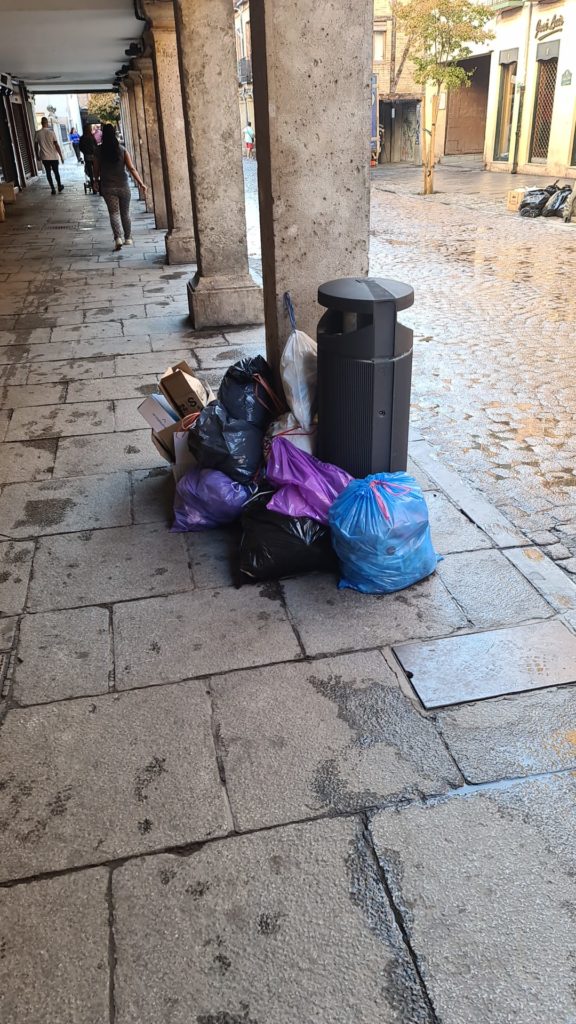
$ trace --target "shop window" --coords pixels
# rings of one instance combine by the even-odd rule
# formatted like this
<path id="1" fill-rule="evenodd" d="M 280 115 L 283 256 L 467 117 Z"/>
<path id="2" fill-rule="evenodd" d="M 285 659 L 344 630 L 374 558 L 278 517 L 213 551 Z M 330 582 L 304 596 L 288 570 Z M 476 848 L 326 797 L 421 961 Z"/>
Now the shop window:
<path id="1" fill-rule="evenodd" d="M 500 86 L 494 155 L 494 159 L 500 161 L 508 161 L 510 157 L 510 148 L 515 85 L 517 66 L 515 62 L 500 65 Z"/>
<path id="2" fill-rule="evenodd" d="M 538 61 L 538 72 L 531 143 L 530 161 L 547 160 L 551 130 L 558 65 L 558 56 Z"/>

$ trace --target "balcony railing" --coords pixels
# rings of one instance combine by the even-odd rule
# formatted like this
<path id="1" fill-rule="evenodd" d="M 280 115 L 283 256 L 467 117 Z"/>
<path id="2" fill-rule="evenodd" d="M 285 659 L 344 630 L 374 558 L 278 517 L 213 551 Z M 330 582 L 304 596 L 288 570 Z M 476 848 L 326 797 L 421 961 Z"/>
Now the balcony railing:
<path id="1" fill-rule="evenodd" d="M 238 82 L 243 84 L 252 83 L 252 65 L 251 58 L 241 58 L 237 63 Z"/>

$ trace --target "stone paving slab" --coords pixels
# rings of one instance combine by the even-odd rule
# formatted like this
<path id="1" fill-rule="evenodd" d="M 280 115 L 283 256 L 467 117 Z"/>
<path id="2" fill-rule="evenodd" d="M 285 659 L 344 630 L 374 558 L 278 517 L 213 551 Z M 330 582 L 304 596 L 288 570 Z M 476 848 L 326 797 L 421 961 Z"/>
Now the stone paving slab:
<path id="1" fill-rule="evenodd" d="M 573 686 L 553 689 L 483 701 L 450 709 L 439 713 L 437 722 L 444 739 L 466 778 L 470 783 L 480 783 L 566 769 L 576 769 L 576 691 Z"/>
<path id="2" fill-rule="evenodd" d="M 93 358 L 58 360 L 34 364 L 26 367 L 27 380 L 31 384 L 57 383 L 78 380 L 90 380 L 114 376 L 115 372 L 115 361 L 112 357 L 108 358 L 97 357 Z M 19 383 L 25 383 L 26 377 Z"/>
<path id="3" fill-rule="evenodd" d="M 44 406 L 37 409 L 23 408 L 14 410 L 7 435 L 7 440 L 27 440 L 32 438 L 94 434 L 114 431 L 114 414 L 112 402 L 98 402 Z"/>
<path id="4" fill-rule="evenodd" d="M 103 340 L 111 338 L 121 338 L 123 333 L 121 323 L 111 320 L 103 323 L 92 322 L 83 326 L 77 326 L 56 328 L 52 331 L 51 342 L 67 342 L 72 343 L 83 340 L 89 341 L 96 340 Z M 113 299 L 116 304 L 120 303 L 126 295 L 121 288 L 113 293 Z"/>
<path id="5" fill-rule="evenodd" d="M 492 543 L 489 537 L 485 534 L 451 503 L 445 495 L 436 491 L 426 493 L 426 500 L 428 507 L 433 544 L 438 553 L 444 555 L 454 552 L 476 551 L 480 549 L 492 547 Z"/>
<path id="6" fill-rule="evenodd" d="M 114 429 L 117 431 L 128 431 L 142 429 L 146 422 L 138 411 L 138 406 L 142 403 L 143 397 L 135 398 L 114 401 Z M 154 390 L 158 390 L 157 386 Z"/>
<path id="7" fill-rule="evenodd" d="M 94 607 L 29 615 L 24 618 L 21 626 L 14 677 L 13 698 L 21 705 L 34 704 L 67 698 L 107 692 L 113 675 L 112 641 L 110 630 L 110 617 L 106 608 Z"/>
<path id="8" fill-rule="evenodd" d="M 325 812 L 343 813 L 446 791 L 463 783 L 432 722 L 421 716 L 401 690 L 396 675 L 379 651 L 304 662 L 278 665 L 230 674 L 210 680 L 218 740 L 233 813 L 239 831 L 260 828 L 302 819 Z"/>
<path id="9" fill-rule="evenodd" d="M 12 617 L 10 618 L 0 618 L 0 652 L 6 652 L 11 650 L 14 640 L 18 623 L 18 617 Z"/>
<path id="10" fill-rule="evenodd" d="M 163 526 L 150 524 L 139 526 L 90 531 L 43 538 L 38 543 L 30 589 L 29 610 L 40 611 L 122 601 L 169 593 L 174 594 L 191 590 L 193 586 L 187 563 L 185 548 L 180 536 L 168 534 Z M 175 599 L 184 604 L 188 597 Z"/>
<path id="11" fill-rule="evenodd" d="M 109 873 L 101 868 L 0 890 L 0 1019 L 7 1024 L 65 1024 L 101 1024 L 108 1020 L 109 998 L 108 944 L 109 940 L 107 890 Z"/>
<path id="12" fill-rule="evenodd" d="M 0 818 L 4 826 L 0 835 L 0 876 L 2 880 L 95 863 L 152 850 L 204 840 L 230 831 L 231 821 L 219 775 L 211 731 L 209 702 L 202 684 L 189 684 L 141 692 L 79 699 L 10 711 L 0 731 L 0 754 L 5 767 L 0 795 Z"/>
<path id="13" fill-rule="evenodd" d="M 194 349 L 198 357 L 201 370 L 210 369 L 222 369 L 223 374 L 229 366 L 246 357 L 250 357 L 256 355 L 258 351 L 254 346 L 241 347 L 237 346 L 226 348 L 219 346 L 211 347 L 205 346 L 201 346 L 196 343 Z"/>
<path id="14" fill-rule="evenodd" d="M 0 384 L 2 387 L 10 385 L 18 386 L 25 385 L 28 379 L 29 367 L 24 364 L 17 363 L 10 365 L 0 365 Z"/>
<path id="15" fill-rule="evenodd" d="M 60 384 L 46 384 L 25 386 L 5 385 L 0 387 L 0 406 L 7 409 L 15 409 L 23 407 L 34 407 L 58 404 L 64 400 L 65 388 Z"/>
<path id="16" fill-rule="evenodd" d="M 467 624 L 466 618 L 450 596 L 438 576 L 433 576 L 406 591 L 389 595 L 365 595 L 349 590 L 338 591 L 334 576 L 313 574 L 281 582 L 289 612 L 308 655 L 382 646 L 405 639 L 445 635 Z"/>
<path id="17" fill-rule="evenodd" d="M 11 419 L 11 414 L 10 410 L 0 410 L 0 442 L 4 441 L 5 436 L 6 436 Z"/>
<path id="18" fill-rule="evenodd" d="M 132 474 L 133 502 L 133 514 L 135 523 L 161 522 L 171 526 L 173 517 L 174 477 L 171 470 L 166 463 L 166 468 L 160 467 L 147 470 L 137 471 Z M 195 573 L 193 573 L 196 584 Z"/>
<path id="19" fill-rule="evenodd" d="M 75 437 L 60 440 L 54 467 L 54 477 L 68 477 L 83 474 L 88 475 L 113 473 L 132 470 L 145 469 L 168 465 L 150 441 L 150 427 L 143 430 L 118 433 Z"/>
<path id="20" fill-rule="evenodd" d="M 19 538 L 115 526 L 125 526 L 131 523 L 130 481 L 127 475 L 118 473 L 104 476 L 90 476 L 9 484 L 4 487 L 0 496 L 0 522 L 6 535 Z"/>
<path id="21" fill-rule="evenodd" d="M 21 612 L 25 604 L 34 551 L 34 542 L 0 541 L 0 616 L 17 614 Z"/>
<path id="22" fill-rule="evenodd" d="M 401 664 L 410 677 L 412 685 L 426 708 L 462 703 L 517 692 L 533 690 L 576 681 L 576 637 L 558 619 L 432 641 L 396 646 L 394 650 Z"/>
<path id="23" fill-rule="evenodd" d="M 437 571 L 450 592 L 475 626 L 482 628 L 498 627 L 533 619 L 550 617 L 555 612 L 526 579 L 510 563 L 500 551 L 491 550 L 449 555 L 438 567 Z"/>
<path id="24" fill-rule="evenodd" d="M 517 567 L 541 595 L 574 626 L 576 626 L 576 583 L 557 565 L 536 548 L 519 548 L 517 549 L 507 549 L 505 553 L 510 562 Z"/>
<path id="25" fill-rule="evenodd" d="M 154 374 L 162 374 L 168 367 L 185 360 L 193 368 L 198 367 L 198 362 L 191 348 L 178 348 L 178 349 L 166 352 L 154 352 L 137 355 L 118 355 L 115 360 L 115 371 L 117 376 L 133 376 L 137 374 L 149 375 Z"/>
<path id="26" fill-rule="evenodd" d="M 556 776 L 545 780 L 522 783 L 378 814 L 371 826 L 381 862 L 396 905 L 403 918 L 438 1019 L 445 1024 L 481 1024 L 571 1022 L 574 1018 L 573 962 L 576 955 L 576 931 L 573 924 L 576 896 L 574 842 L 576 783 L 571 776 Z"/>
<path id="27" fill-rule="evenodd" d="M 112 377 L 89 381 L 76 381 L 68 384 L 67 401 L 72 402 L 97 401 L 105 401 L 121 399 L 137 398 L 141 401 L 150 394 L 158 391 L 158 384 L 157 375 L 149 374 L 144 374 L 131 377 Z"/>
<path id="28" fill-rule="evenodd" d="M 53 439 L 5 443 L 0 447 L 0 485 L 8 483 L 29 481 L 45 479 L 51 476 L 56 454 L 57 441 Z"/>
<path id="29" fill-rule="evenodd" d="M 251 589 L 249 602 L 244 592 L 231 589 L 194 591 L 183 596 L 178 594 L 153 600 L 139 601 L 116 605 L 114 609 L 114 634 L 117 687 L 121 689 L 163 683 L 283 660 L 298 659 L 302 654 L 277 592 L 266 586 Z"/>
<path id="30" fill-rule="evenodd" d="M 185 539 L 190 559 L 194 581 L 197 589 L 206 588 L 227 587 L 236 585 L 239 559 L 239 551 L 241 534 L 239 529 L 233 526 L 199 533 L 187 533 Z M 250 602 L 252 585 L 246 585 L 242 591 L 246 601 Z M 261 585 L 255 584 L 257 592 Z"/>
<path id="31" fill-rule="evenodd" d="M 116 1024 L 155 1024 L 166 1019 L 173 1024 L 284 1024 L 315 1020 L 333 1024 L 432 1024 L 368 848 L 354 821 L 342 819 L 295 826 L 207 845 L 189 858 L 155 857 L 122 866 L 113 875 L 117 964 L 115 979 Z"/>

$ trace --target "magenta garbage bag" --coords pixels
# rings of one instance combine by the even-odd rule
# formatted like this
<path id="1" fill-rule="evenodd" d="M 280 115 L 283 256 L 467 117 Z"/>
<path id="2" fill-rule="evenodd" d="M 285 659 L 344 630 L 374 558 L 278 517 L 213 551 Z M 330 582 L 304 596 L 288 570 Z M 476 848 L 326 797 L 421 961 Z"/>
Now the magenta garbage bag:
<path id="1" fill-rule="evenodd" d="M 279 489 L 267 506 L 268 510 L 292 517 L 309 517 L 326 524 L 328 520 L 328 511 L 335 500 L 353 478 L 345 471 L 331 464 L 325 463 L 299 449 L 284 437 L 278 436 L 272 440 L 266 468 L 266 478 Z"/>
<path id="2" fill-rule="evenodd" d="M 255 488 L 233 481 L 221 471 L 194 467 L 186 472 L 177 483 L 174 504 L 174 520 L 172 532 L 188 532 L 214 528 L 230 523 L 239 517 L 244 504 Z"/>

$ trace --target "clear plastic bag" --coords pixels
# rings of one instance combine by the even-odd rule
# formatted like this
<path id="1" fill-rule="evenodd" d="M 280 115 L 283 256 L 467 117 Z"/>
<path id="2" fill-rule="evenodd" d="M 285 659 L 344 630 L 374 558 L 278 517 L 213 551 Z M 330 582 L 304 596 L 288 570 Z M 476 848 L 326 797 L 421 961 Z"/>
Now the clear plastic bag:
<path id="1" fill-rule="evenodd" d="M 284 300 L 290 319 L 292 330 L 283 351 L 280 362 L 280 374 L 288 405 L 299 424 L 307 430 L 311 429 L 315 413 L 317 384 L 317 343 L 307 335 L 297 329 L 294 311 L 289 293 L 285 293 Z"/>

